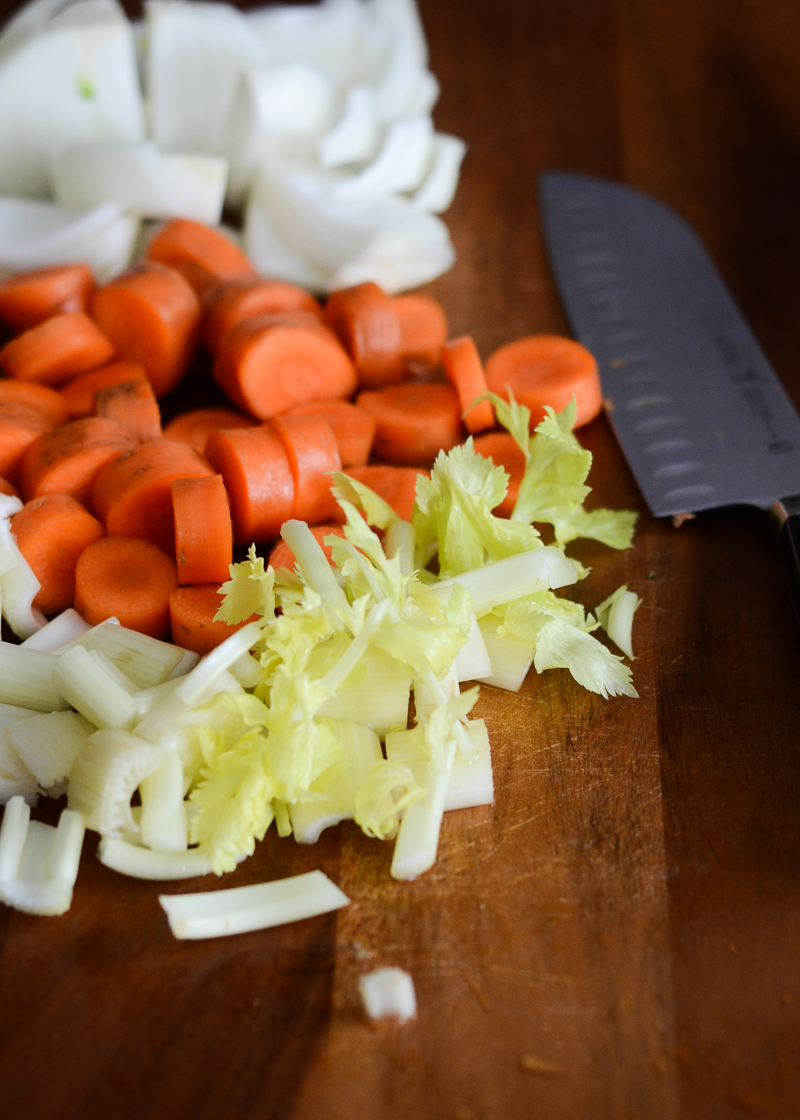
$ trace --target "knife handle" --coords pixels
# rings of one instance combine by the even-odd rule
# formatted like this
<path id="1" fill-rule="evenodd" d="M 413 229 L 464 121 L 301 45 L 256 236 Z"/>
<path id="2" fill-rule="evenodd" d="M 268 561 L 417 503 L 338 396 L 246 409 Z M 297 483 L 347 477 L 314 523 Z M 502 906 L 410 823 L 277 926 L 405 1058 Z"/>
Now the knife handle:
<path id="1" fill-rule="evenodd" d="M 780 551 L 796 614 L 800 621 L 800 495 L 777 500 L 772 508 L 780 524 Z"/>

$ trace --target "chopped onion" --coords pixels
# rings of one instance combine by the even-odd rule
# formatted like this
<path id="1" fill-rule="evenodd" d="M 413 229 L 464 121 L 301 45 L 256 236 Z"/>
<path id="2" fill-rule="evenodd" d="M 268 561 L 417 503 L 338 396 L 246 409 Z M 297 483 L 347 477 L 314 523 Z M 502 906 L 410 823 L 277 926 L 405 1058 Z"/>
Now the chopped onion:
<path id="1" fill-rule="evenodd" d="M 373 91 L 369 87 L 357 86 L 349 91 L 345 100 L 343 113 L 335 126 L 319 141 L 318 158 L 320 166 L 327 170 L 371 159 L 377 150 L 380 132 L 376 111 Z"/>
<path id="2" fill-rule="evenodd" d="M 399 968 L 386 967 L 372 972 L 359 978 L 359 990 L 368 1016 L 372 1019 L 392 1017 L 404 1022 L 416 1015 L 416 999 L 412 976 Z"/>
<path id="3" fill-rule="evenodd" d="M 82 260 L 89 264 L 98 280 L 105 280 L 123 270 L 129 263 L 139 228 L 138 219 L 124 214 L 118 205 L 106 203 L 80 215 L 52 203 L 22 198 L 0 197 L 0 273 L 10 273 Z"/>
<path id="4" fill-rule="evenodd" d="M 415 194 L 412 201 L 414 208 L 427 212 L 437 214 L 446 211 L 454 196 L 458 181 L 462 161 L 466 152 L 466 145 L 458 137 L 437 133 L 433 139 L 433 151 L 430 166 L 424 181 Z"/>
<path id="5" fill-rule="evenodd" d="M 389 128 L 382 148 L 374 161 L 357 174 L 333 185 L 333 193 L 338 198 L 356 199 L 371 198 L 413 190 L 419 186 L 427 170 L 431 155 L 433 140 L 433 125 L 428 116 L 417 116 L 394 122 Z"/>

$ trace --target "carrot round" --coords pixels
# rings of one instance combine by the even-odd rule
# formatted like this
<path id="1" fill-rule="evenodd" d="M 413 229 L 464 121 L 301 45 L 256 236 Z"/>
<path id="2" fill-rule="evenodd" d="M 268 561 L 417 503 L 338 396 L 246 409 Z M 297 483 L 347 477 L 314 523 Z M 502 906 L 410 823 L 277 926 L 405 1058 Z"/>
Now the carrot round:
<path id="1" fill-rule="evenodd" d="M 356 403 L 373 417 L 376 423 L 376 432 L 373 447 L 375 454 L 391 463 L 404 464 L 426 464 L 432 462 L 440 450 L 448 451 L 461 442 L 463 433 L 460 416 L 461 411 L 457 394 L 449 385 L 434 383 L 404 383 L 390 386 L 378 391 L 365 391 L 358 395 Z"/>
<path id="2" fill-rule="evenodd" d="M 219 277 L 195 261 L 191 260 L 185 260 L 171 266 L 182 274 L 198 296 L 204 309 L 206 301 L 222 282 Z"/>
<path id="3" fill-rule="evenodd" d="M 18 482 L 20 468 L 24 454 L 43 434 L 51 431 L 52 425 L 41 412 L 19 402 L 7 401 L 0 404 L 0 473 L 14 484 Z"/>
<path id="4" fill-rule="evenodd" d="M 199 453 L 203 455 L 209 435 L 214 431 L 254 427 L 258 422 L 253 418 L 232 409 L 224 408 L 194 409 L 178 416 L 168 423 L 163 431 L 164 438 L 175 441 L 186 443 Z"/>
<path id="5" fill-rule="evenodd" d="M 254 277 L 244 277 L 221 284 L 207 296 L 204 306 L 205 317 L 202 333 L 204 343 L 212 353 L 216 353 L 222 338 L 230 328 L 246 318 L 287 311 L 308 311 L 320 317 L 322 313 L 317 300 L 303 289 L 291 283 Z"/>
<path id="6" fill-rule="evenodd" d="M 220 584 L 228 579 L 233 549 L 233 534 L 229 503 L 222 476 L 217 474 L 208 477 L 176 479 L 172 484 L 172 495 L 175 529 L 175 551 L 179 585 L 214 583 Z"/>
<path id="7" fill-rule="evenodd" d="M 412 373 L 424 374 L 436 369 L 440 365 L 442 348 L 449 336 L 448 322 L 443 308 L 440 303 L 431 297 L 413 293 L 392 297 L 392 303 L 400 323 L 402 359 L 407 370 Z"/>
<path id="8" fill-rule="evenodd" d="M 223 336 L 214 366 L 214 378 L 236 405 L 262 420 L 287 411 L 296 405 L 311 400 L 348 397 L 356 388 L 356 375 L 351 361 L 335 337 L 321 325 L 278 322 L 270 316 L 242 320 Z"/>
<path id="9" fill-rule="evenodd" d="M 176 268 L 190 262 L 221 280 L 233 279 L 237 277 L 253 275 L 255 271 L 245 254 L 222 232 L 198 222 L 186 219 L 175 219 L 163 227 L 149 244 L 146 254 L 149 259 Z"/>
<path id="10" fill-rule="evenodd" d="M 158 638 L 166 637 L 170 628 L 169 598 L 177 583 L 176 566 L 166 554 L 151 542 L 136 538 L 109 536 L 90 544 L 82 553 L 77 562 L 75 576 L 75 609 L 92 626 L 114 615 L 124 627 Z"/>
<path id="11" fill-rule="evenodd" d="M 95 393 L 99 390 L 146 376 L 144 367 L 137 363 L 125 360 L 118 360 L 81 375 L 71 380 L 59 390 L 67 404 L 70 418 L 75 419 L 91 415 L 93 410 Z"/>
<path id="12" fill-rule="evenodd" d="M 55 315 L 31 328 L 10 341 L 0 351 L 0 366 L 7 376 L 58 387 L 78 374 L 107 362 L 114 355 L 114 346 L 107 336 L 83 311 Z"/>
<path id="13" fill-rule="evenodd" d="M 154 261 L 138 264 L 95 292 L 92 302 L 92 313 L 103 331 L 108 335 L 119 355 L 143 366 L 157 397 L 163 396 L 175 386 L 183 375 L 195 350 L 200 324 L 200 303 L 193 289 L 179 272 Z"/>
<path id="14" fill-rule="evenodd" d="M 283 444 L 291 468 L 294 484 L 294 502 L 291 517 L 313 525 L 326 521 L 336 512 L 337 507 L 330 490 L 331 481 L 330 474 L 341 469 L 341 461 L 335 437 L 330 424 L 321 416 L 291 417 L 273 417 L 269 423 Z"/>
<path id="15" fill-rule="evenodd" d="M 353 361 L 357 372 L 359 385 L 368 388 L 377 388 L 399 380 L 403 375 L 402 339 L 399 319 L 391 298 L 375 283 L 369 281 L 349 288 L 336 291 L 329 296 L 324 313 L 326 322 L 337 335 Z"/>
<path id="16" fill-rule="evenodd" d="M 506 432 L 491 432 L 475 438 L 473 445 L 476 452 L 493 460 L 494 464 L 503 467 L 508 473 L 510 477 L 505 498 L 493 511 L 497 516 L 510 517 L 517 499 L 520 485 L 525 470 L 525 456 L 511 435 Z"/>
<path id="17" fill-rule="evenodd" d="M 10 496 L 19 497 L 18 491 L 14 485 L 4 477 L 0 476 L 0 493 Z"/>
<path id="18" fill-rule="evenodd" d="M 0 379 L 0 406 L 9 402 L 14 402 L 41 412 L 54 427 L 66 422 L 69 417 L 69 407 L 62 393 L 47 386 L 36 382 L 7 379 Z"/>
<path id="19" fill-rule="evenodd" d="M 213 621 L 222 600 L 216 583 L 175 588 L 170 595 L 169 608 L 171 622 L 172 640 L 174 644 L 202 655 L 210 651 L 250 620 L 246 620 L 238 624 L 230 625 L 222 621 Z"/>
<path id="20" fill-rule="evenodd" d="M 296 406 L 284 415 L 291 417 L 306 416 L 322 416 L 331 426 L 337 443 L 343 467 L 367 464 L 375 433 L 375 421 L 368 413 L 348 401 L 338 400 L 310 402 Z"/>
<path id="21" fill-rule="evenodd" d="M 402 520 L 411 520 L 415 498 L 416 481 L 419 474 L 427 475 L 426 471 L 419 471 L 415 468 L 376 464 L 351 468 L 346 473 L 372 489 L 388 503 Z"/>
<path id="22" fill-rule="evenodd" d="M 70 264 L 41 269 L 16 275 L 0 283 L 0 318 L 15 332 L 25 331 L 55 314 L 62 312 L 86 311 L 94 286 L 94 280 L 90 268 L 84 264 Z"/>
<path id="23" fill-rule="evenodd" d="M 552 335 L 536 335 L 522 338 L 501 347 L 490 356 L 485 367 L 486 382 L 490 390 L 508 399 L 509 387 L 517 400 L 531 409 L 531 430 L 543 419 L 545 405 L 559 411 L 566 407 L 574 394 L 577 404 L 576 427 L 586 424 L 598 414 L 602 406 L 601 388 L 596 362 L 592 354 L 583 346 L 571 339 Z"/>
<path id="24" fill-rule="evenodd" d="M 134 442 L 141 443 L 161 438 L 162 433 L 159 407 L 150 383 L 144 377 L 98 390 L 95 396 L 94 414 L 98 416 L 113 420 L 127 433 Z"/>
<path id="25" fill-rule="evenodd" d="M 276 570 L 281 567 L 286 568 L 293 573 L 296 567 L 296 561 L 294 555 L 289 546 L 284 540 L 279 540 L 270 551 L 268 563 Z M 328 560 L 332 563 L 332 551 L 331 546 L 324 543 L 324 537 L 332 535 L 343 537 L 344 533 L 340 524 L 323 524 L 311 526 L 311 532 L 322 548 Z"/>
<path id="26" fill-rule="evenodd" d="M 84 549 L 105 535 L 104 527 L 75 499 L 65 494 L 47 494 L 28 503 L 11 518 L 11 527 L 21 551 L 42 586 L 32 604 L 46 614 L 54 614 L 72 606 L 75 592 L 75 571 L 78 560 Z"/>
<path id="27" fill-rule="evenodd" d="M 68 494 L 84 505 L 88 504 L 96 477 L 109 464 L 134 447 L 134 443 L 118 424 L 105 418 L 91 417 L 70 422 L 40 436 L 26 451 L 21 461 L 20 486 L 25 501 L 50 493 Z"/>
<path id="28" fill-rule="evenodd" d="M 442 364 L 448 380 L 457 392 L 465 426 L 472 435 L 494 426 L 494 411 L 491 403 L 487 399 L 474 406 L 472 402 L 487 392 L 487 386 L 482 363 L 473 339 L 469 336 L 461 336 L 445 343 L 441 355 Z"/>
<path id="29" fill-rule="evenodd" d="M 185 444 L 161 439 L 144 444 L 119 458 L 98 474 L 93 488 L 91 500 L 93 511 L 104 523 L 110 536 L 138 537 L 157 545 L 168 555 L 173 555 L 175 536 L 172 497 L 172 483 L 177 479 L 209 476 L 213 472 L 204 459 Z"/>
<path id="30" fill-rule="evenodd" d="M 253 428 L 211 432 L 207 442 L 205 454 L 215 471 L 222 475 L 229 498 L 235 542 L 241 544 L 274 540 L 278 535 L 283 522 L 292 517 L 294 502 L 294 484 L 291 467 L 282 443 L 276 434 L 267 425 Z"/>

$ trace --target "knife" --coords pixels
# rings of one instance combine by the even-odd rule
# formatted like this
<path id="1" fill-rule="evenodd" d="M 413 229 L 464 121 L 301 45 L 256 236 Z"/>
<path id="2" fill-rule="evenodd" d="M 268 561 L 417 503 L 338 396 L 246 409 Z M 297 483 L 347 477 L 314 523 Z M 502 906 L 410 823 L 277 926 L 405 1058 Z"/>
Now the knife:
<path id="1" fill-rule="evenodd" d="M 781 548 L 796 610 L 800 618 L 800 417 L 695 231 L 677 212 L 641 191 L 604 178 L 550 170 L 539 175 L 539 193 L 546 246 L 559 293 L 574 334 L 597 358 L 608 418 L 653 516 L 681 515 L 742 502 L 773 510 L 779 519 Z"/>

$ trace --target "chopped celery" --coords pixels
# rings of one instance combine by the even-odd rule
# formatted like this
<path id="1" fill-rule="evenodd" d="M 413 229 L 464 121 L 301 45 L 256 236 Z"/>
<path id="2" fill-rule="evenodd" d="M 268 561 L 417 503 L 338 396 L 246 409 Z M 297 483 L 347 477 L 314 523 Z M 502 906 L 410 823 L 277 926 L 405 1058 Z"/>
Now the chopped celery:
<path id="1" fill-rule="evenodd" d="M 17 646 L 7 642 L 0 642 L 0 703 L 19 706 L 43 712 L 62 710 L 69 706 L 52 684 L 52 675 L 58 660 L 53 653 Z"/>
<path id="2" fill-rule="evenodd" d="M 146 880 L 167 881 L 198 877 L 210 874 L 212 870 L 211 862 L 206 854 L 197 849 L 174 852 L 157 851 L 117 838 L 103 837 L 98 847 L 98 857 L 103 864 L 125 875 Z"/>
<path id="3" fill-rule="evenodd" d="M 403 1022 L 413 1017 L 416 1013 L 416 997 L 412 978 L 408 973 L 398 968 L 386 967 L 374 971 L 359 978 L 359 990 L 368 1016 L 372 1019 L 391 1017 Z"/>
<path id="4" fill-rule="evenodd" d="M 137 713 L 136 705 L 130 693 L 117 682 L 116 673 L 110 673 L 90 651 L 82 646 L 77 645 L 57 657 L 52 673 L 52 683 L 62 697 L 98 728 L 130 728 L 134 723 Z"/>
<path id="5" fill-rule="evenodd" d="M 200 661 L 196 667 L 183 677 L 175 693 L 176 697 L 191 705 L 197 703 L 218 678 L 232 666 L 242 654 L 248 652 L 261 635 L 261 623 L 254 621 L 234 632 Z"/>
<path id="6" fill-rule="evenodd" d="M 628 590 L 626 585 L 622 585 L 596 608 L 595 612 L 599 623 L 608 634 L 610 639 L 630 658 L 634 658 L 632 646 L 632 626 L 634 614 L 642 600 L 633 592 Z"/>
<path id="7" fill-rule="evenodd" d="M 381 738 L 390 730 L 405 727 L 407 723 L 411 680 L 408 670 L 383 650 L 368 647 L 362 659 L 363 670 L 352 674 L 336 692 L 319 707 L 318 715 L 337 719 L 350 719 L 369 725 Z"/>
<path id="8" fill-rule="evenodd" d="M 186 806 L 184 799 L 184 777 L 180 757 L 173 751 L 166 751 L 159 767 L 141 781 L 140 785 L 141 811 L 139 822 L 142 843 L 154 851 L 169 852 L 184 852 L 188 845 L 188 828 Z"/>
<path id="9" fill-rule="evenodd" d="M 6 741 L 14 750 L 41 787 L 47 790 L 61 782 L 68 776 L 75 760 L 86 740 L 95 729 L 88 721 L 76 712 L 65 711 L 34 715 L 17 723 L 6 731 Z"/>
<path id="10" fill-rule="evenodd" d="M 43 650 L 53 652 L 87 632 L 91 628 L 74 609 L 68 608 L 52 619 L 44 626 L 21 643 L 26 648 Z"/>
<path id="11" fill-rule="evenodd" d="M 478 621 L 491 663 L 491 673 L 481 678 L 482 682 L 508 691 L 519 692 L 533 662 L 535 647 L 533 643 L 508 633 L 502 634 L 497 633 L 503 621 L 496 616 L 490 614 Z"/>
<path id="12" fill-rule="evenodd" d="M 380 742 L 376 733 L 365 725 L 342 719 L 331 721 L 331 730 L 344 748 L 344 758 L 342 767 L 334 766 L 314 782 L 310 789 L 311 799 L 288 806 L 294 838 L 300 843 L 315 843 L 324 829 L 343 820 L 354 818 L 356 794 L 367 778 L 375 761 L 382 759 Z"/>
<path id="13" fill-rule="evenodd" d="M 458 681 L 481 680 L 492 672 L 491 660 L 477 619 L 473 616 L 472 622 L 467 641 L 458 653 L 454 663 L 455 670 Z"/>
<path id="14" fill-rule="evenodd" d="M 460 753 L 456 753 L 445 796 L 444 811 L 473 807 L 493 803 L 494 795 L 490 747 L 485 721 L 476 720 L 466 723 L 466 731 L 475 746 L 474 758 L 469 762 Z M 409 768 L 420 783 L 424 782 L 425 755 L 420 751 L 412 733 L 402 731 L 386 736 L 386 754 L 389 761 L 401 763 Z"/>
<path id="15" fill-rule="evenodd" d="M 160 766 L 165 752 L 126 731 L 117 729 L 104 729 L 96 732 L 88 738 L 72 767 L 68 787 L 68 805 L 82 815 L 87 827 L 109 836 L 116 836 L 126 832 L 136 834 L 140 830 L 131 813 L 131 797 L 142 781 Z"/>
<path id="16" fill-rule="evenodd" d="M 147 689 L 165 681 L 183 660 L 186 651 L 179 647 L 106 620 L 77 638 L 74 643 L 92 651 L 96 651 L 103 654 L 140 689 Z"/>
<path id="17" fill-rule="evenodd" d="M 69 910 L 79 864 L 85 826 L 80 815 L 67 809 L 63 810 L 56 828 L 30 820 L 30 808 L 21 797 L 14 797 L 7 803 L 0 832 L 0 899 L 12 907 L 32 914 L 57 915 Z"/>
<path id="18" fill-rule="evenodd" d="M 5 804 L 13 797 L 18 795 L 23 797 L 29 804 L 35 805 L 41 792 L 36 780 L 13 749 L 7 742 L 4 735 L 0 732 L 0 804 Z"/>
<path id="19" fill-rule="evenodd" d="M 479 616 L 502 604 L 544 589 L 561 587 L 576 582 L 578 574 L 575 567 L 557 547 L 545 546 L 533 550 L 516 554 L 440 582 L 436 586 L 437 591 L 448 589 L 456 582 L 472 594 L 474 613 Z"/>

